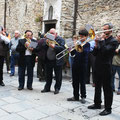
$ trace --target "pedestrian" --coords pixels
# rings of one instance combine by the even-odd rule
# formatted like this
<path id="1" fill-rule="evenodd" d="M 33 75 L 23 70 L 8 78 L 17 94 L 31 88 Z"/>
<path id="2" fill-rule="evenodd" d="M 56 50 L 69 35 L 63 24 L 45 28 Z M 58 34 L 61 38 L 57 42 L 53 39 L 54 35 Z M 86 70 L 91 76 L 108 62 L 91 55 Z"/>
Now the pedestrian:
<path id="1" fill-rule="evenodd" d="M 6 37 L 2 27 L 0 27 L 0 84 L 1 86 L 5 86 L 4 82 L 3 81 L 3 68 L 4 60 L 7 50 L 10 40 Z"/>
<path id="2" fill-rule="evenodd" d="M 79 92 L 80 90 L 81 102 L 82 103 L 84 104 L 86 101 L 85 102 L 86 94 L 86 85 L 85 87 L 86 80 L 87 68 L 88 58 L 88 54 L 90 50 L 90 44 L 87 42 L 83 47 L 82 51 L 78 51 L 76 48 L 75 56 L 73 60 L 72 71 L 72 79 L 73 83 L 72 81 L 73 91 L 73 97 L 67 99 L 67 101 L 79 101 Z M 81 28 L 79 32 L 79 36 L 81 43 L 81 44 L 85 42 L 87 40 L 88 36 L 88 32 L 85 28 Z M 78 46 L 79 48 L 79 45 Z"/>
<path id="3" fill-rule="evenodd" d="M 17 62 L 19 58 L 19 54 L 16 50 L 16 48 L 18 44 L 18 42 L 20 38 L 20 32 L 16 30 L 14 33 L 14 35 L 15 33 L 14 38 L 11 39 L 10 43 L 11 57 L 11 62 L 10 60 L 11 66 L 10 64 L 11 71 L 10 76 L 14 76 L 15 72 L 15 68 L 16 60 Z"/>
<path id="4" fill-rule="evenodd" d="M 105 108 L 99 115 L 103 116 L 106 115 L 111 114 L 112 110 L 111 105 L 112 107 L 113 97 L 113 92 L 111 83 L 112 81 L 112 59 L 114 54 L 115 48 L 116 50 L 117 43 L 116 39 L 112 36 L 112 31 L 113 25 L 110 23 L 108 23 L 103 25 L 103 32 L 100 37 L 96 36 L 95 43 L 95 47 L 93 51 L 93 53 L 96 57 L 95 62 L 95 87 L 94 104 L 89 106 L 88 105 L 88 109 L 101 109 L 101 102 L 102 104 L 101 95 L 101 88 L 103 87 L 104 96 L 104 100 Z M 106 31 L 107 30 L 109 31 Z"/>

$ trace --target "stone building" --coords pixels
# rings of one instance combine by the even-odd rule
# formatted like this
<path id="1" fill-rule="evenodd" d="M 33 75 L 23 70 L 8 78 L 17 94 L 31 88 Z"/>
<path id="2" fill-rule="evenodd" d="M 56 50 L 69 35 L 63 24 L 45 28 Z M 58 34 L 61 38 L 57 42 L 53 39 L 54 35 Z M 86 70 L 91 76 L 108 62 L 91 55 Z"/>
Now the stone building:
<path id="1" fill-rule="evenodd" d="M 90 24 L 94 26 L 94 28 L 100 30 L 100 27 L 104 24 L 110 22 L 117 28 L 119 27 L 120 23 L 120 4 L 119 0 L 78 0 L 78 8 L 76 24 L 77 28 L 76 29 L 76 34 L 77 34 L 80 27 L 86 25 L 86 24 Z M 69 37 L 71 37 L 73 32 L 74 11 L 74 0 L 44 0 L 44 11 L 43 24 L 42 31 L 45 32 L 50 28 L 48 27 L 55 27 L 60 35 L 61 35 L 66 38 Z"/>
<path id="2" fill-rule="evenodd" d="M 7 12 L 6 23 L 6 27 L 11 34 L 13 34 L 14 30 L 18 30 L 23 34 L 26 29 L 31 29 L 34 33 L 35 36 L 37 36 L 38 31 L 42 31 L 42 33 L 44 33 L 48 31 L 51 27 L 55 27 L 60 35 L 66 38 L 71 37 L 73 34 L 74 11 L 74 0 L 0 0 L 0 21 L 1 19 L 0 25 L 4 26 L 3 25 L 4 21 L 4 2 L 7 1 L 7 9 L 6 14 Z M 117 28 L 119 27 L 120 23 L 120 4 L 119 0 L 78 0 L 78 8 L 76 24 L 76 34 L 77 34 L 80 27 L 85 25 L 87 24 L 91 24 L 95 27 L 93 28 L 100 30 L 100 28 L 104 23 L 109 22 L 113 23 L 113 25 Z"/>
<path id="3" fill-rule="evenodd" d="M 25 30 L 29 29 L 33 31 L 35 37 L 36 35 L 37 37 L 38 31 L 41 31 L 42 24 L 41 19 L 42 21 L 43 11 L 43 7 L 44 3 L 43 5 L 44 0 L 4 0 L 0 0 L 0 21 L 1 19 L 0 25 L 4 26 L 4 9 L 5 1 L 6 1 L 7 6 L 6 13 L 6 27 L 9 33 L 11 33 L 13 36 L 14 30 L 19 30 L 23 36 Z"/>

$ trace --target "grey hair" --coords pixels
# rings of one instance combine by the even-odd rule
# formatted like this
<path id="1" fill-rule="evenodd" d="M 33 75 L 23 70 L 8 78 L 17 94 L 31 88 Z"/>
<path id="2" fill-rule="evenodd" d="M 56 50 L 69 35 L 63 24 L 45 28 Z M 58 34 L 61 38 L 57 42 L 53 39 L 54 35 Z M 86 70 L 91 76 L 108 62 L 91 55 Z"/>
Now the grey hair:
<path id="1" fill-rule="evenodd" d="M 112 30 L 113 26 L 112 23 L 107 23 L 102 26 L 104 26 L 108 25 L 110 30 L 111 28 Z"/>
<path id="2" fill-rule="evenodd" d="M 20 34 L 21 33 L 17 30 L 16 29 L 14 33 L 16 33 Z"/>

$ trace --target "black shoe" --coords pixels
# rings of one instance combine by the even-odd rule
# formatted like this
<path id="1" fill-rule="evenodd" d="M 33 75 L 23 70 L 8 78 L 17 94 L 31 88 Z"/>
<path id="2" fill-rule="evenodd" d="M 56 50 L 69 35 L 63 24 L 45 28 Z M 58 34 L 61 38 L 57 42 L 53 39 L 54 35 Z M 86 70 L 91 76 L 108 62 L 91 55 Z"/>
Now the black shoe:
<path id="1" fill-rule="evenodd" d="M 43 89 L 42 91 L 41 89 L 41 93 L 50 92 L 50 90 Z"/>
<path id="2" fill-rule="evenodd" d="M 4 82 L 1 82 L 0 84 L 1 86 L 5 86 Z"/>
<path id="3" fill-rule="evenodd" d="M 10 74 L 11 77 L 15 75 L 14 74 Z"/>
<path id="4" fill-rule="evenodd" d="M 27 89 L 32 90 L 34 89 L 31 87 L 27 87 Z"/>
<path id="5" fill-rule="evenodd" d="M 102 111 L 99 115 L 104 116 L 110 114 L 111 114 L 111 110 L 106 110 Z"/>
<path id="6" fill-rule="evenodd" d="M 58 94 L 59 92 L 59 90 L 57 88 L 54 92 L 54 94 Z"/>
<path id="7" fill-rule="evenodd" d="M 67 98 L 67 101 L 79 101 L 79 99 L 76 99 L 73 97 L 69 98 Z"/>
<path id="8" fill-rule="evenodd" d="M 18 90 L 22 90 L 24 88 L 22 87 L 18 87 Z"/>
<path id="9" fill-rule="evenodd" d="M 97 105 L 93 104 L 94 105 L 88 106 L 88 109 L 101 109 L 101 105 Z"/>

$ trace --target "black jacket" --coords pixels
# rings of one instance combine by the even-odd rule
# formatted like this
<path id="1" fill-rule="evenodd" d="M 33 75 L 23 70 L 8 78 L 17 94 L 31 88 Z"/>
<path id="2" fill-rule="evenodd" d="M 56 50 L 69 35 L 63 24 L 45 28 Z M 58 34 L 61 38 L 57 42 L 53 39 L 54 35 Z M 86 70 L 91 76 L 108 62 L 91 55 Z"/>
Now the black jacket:
<path id="1" fill-rule="evenodd" d="M 19 66 L 23 66 L 25 61 L 25 53 L 26 49 L 25 45 L 26 39 L 20 39 L 16 49 L 17 52 L 19 52 L 19 57 L 18 64 Z M 32 53 L 32 59 L 33 59 L 31 64 L 33 65 L 34 68 L 35 62 L 35 57 L 36 57 L 35 53 Z M 30 40 L 36 42 L 36 40 L 32 39 Z"/>
<path id="2" fill-rule="evenodd" d="M 114 52 L 117 46 L 117 40 L 111 36 L 109 38 L 104 40 L 105 41 L 99 41 L 98 46 L 97 48 L 94 48 L 93 53 L 96 57 L 95 64 L 95 69 L 99 72 L 105 71 L 103 70 L 106 69 L 109 67 L 109 69 L 112 63 L 112 59 L 114 54 Z"/>

